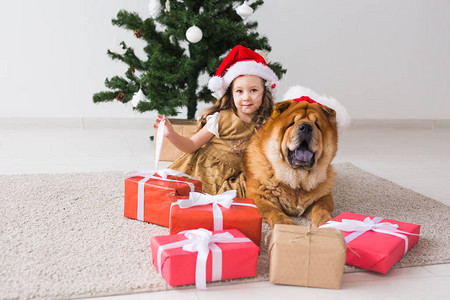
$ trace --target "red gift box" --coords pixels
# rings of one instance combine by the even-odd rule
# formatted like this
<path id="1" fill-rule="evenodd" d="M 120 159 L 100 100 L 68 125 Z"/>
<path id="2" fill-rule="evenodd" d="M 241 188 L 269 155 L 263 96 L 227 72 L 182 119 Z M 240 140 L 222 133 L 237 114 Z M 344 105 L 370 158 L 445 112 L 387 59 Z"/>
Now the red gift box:
<path id="1" fill-rule="evenodd" d="M 171 209 L 169 226 L 170 234 L 175 234 L 184 230 L 203 228 L 210 230 L 215 230 L 230 229 L 234 228 L 240 230 L 243 234 L 249 238 L 258 246 L 260 246 L 262 225 L 262 218 L 253 200 L 247 199 L 235 198 L 237 192 L 233 190 L 214 196 L 205 194 L 191 193 L 190 198 L 194 196 L 204 198 L 199 201 L 194 200 L 187 207 L 183 208 L 183 203 L 189 201 L 187 197 L 180 197 L 177 202 L 172 203 Z M 228 205 L 222 205 L 217 199 L 225 198 L 230 196 Z"/>
<path id="2" fill-rule="evenodd" d="M 197 229 L 174 235 L 159 236 L 151 238 L 151 247 L 153 264 L 170 286 L 176 286 L 196 283 L 198 288 L 206 288 L 206 282 L 236 278 L 249 277 L 256 276 L 257 264 L 259 249 L 255 244 L 237 229 L 232 229 L 212 232 L 205 229 Z"/>
<path id="3" fill-rule="evenodd" d="M 333 227 L 342 230 L 347 244 L 346 264 L 382 273 L 386 273 L 419 241 L 420 225 L 418 225 L 377 217 L 368 216 L 349 212 L 345 212 L 320 227 Z"/>
<path id="4" fill-rule="evenodd" d="M 157 173 L 153 175 L 129 177 L 125 179 L 125 189 L 124 216 L 130 218 L 155 224 L 167 227 L 169 226 L 169 216 L 171 203 L 178 200 L 177 196 L 188 195 L 192 191 L 201 192 L 202 188 L 201 181 L 184 177 L 169 175 L 165 178 L 161 178 Z"/>

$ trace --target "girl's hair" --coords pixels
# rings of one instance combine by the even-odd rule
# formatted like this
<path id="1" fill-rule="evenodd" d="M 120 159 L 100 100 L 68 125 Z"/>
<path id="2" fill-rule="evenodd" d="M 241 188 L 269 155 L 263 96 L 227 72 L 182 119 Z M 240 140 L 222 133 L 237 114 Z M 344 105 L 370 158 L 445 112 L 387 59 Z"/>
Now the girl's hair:
<path id="1" fill-rule="evenodd" d="M 237 109 L 233 100 L 232 94 L 232 90 L 233 82 L 226 92 L 224 96 L 217 100 L 217 101 L 213 106 L 209 108 L 204 111 L 200 118 L 197 126 L 196 131 L 199 131 L 206 123 L 206 117 L 222 110 L 232 109 L 237 116 Z M 257 112 L 253 121 L 255 124 L 255 130 L 261 127 L 267 118 L 268 119 L 272 114 L 274 103 L 272 94 L 265 86 L 265 81 L 261 80 L 263 81 L 264 90 L 262 102 L 260 107 Z"/>

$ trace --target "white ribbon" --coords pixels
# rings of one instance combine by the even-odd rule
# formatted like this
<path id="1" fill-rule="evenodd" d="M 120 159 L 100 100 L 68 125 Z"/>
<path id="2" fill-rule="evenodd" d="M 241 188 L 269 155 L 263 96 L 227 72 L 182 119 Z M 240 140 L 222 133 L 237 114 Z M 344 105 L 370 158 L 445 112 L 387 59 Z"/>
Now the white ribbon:
<path id="1" fill-rule="evenodd" d="M 160 159 L 160 155 L 163 142 L 165 126 L 165 120 L 163 119 L 158 126 L 157 135 L 156 134 L 155 145 L 155 151 L 154 155 L 155 167 L 156 171 L 158 168 L 158 164 Z"/>
<path id="2" fill-rule="evenodd" d="M 173 205 L 179 205 L 180 208 L 187 208 L 204 205 L 212 204 L 212 208 L 214 224 L 214 230 L 223 230 L 223 215 L 219 205 L 226 208 L 230 208 L 231 205 L 235 205 L 255 207 L 256 209 L 256 205 L 252 204 L 244 203 L 234 203 L 232 199 L 236 198 L 237 194 L 236 190 L 230 190 L 218 195 L 213 195 L 194 192 L 190 192 L 189 199 L 181 199 L 176 202 L 172 203 L 171 208 L 172 210 Z"/>
<path id="3" fill-rule="evenodd" d="M 174 176 L 185 177 L 196 180 L 195 179 L 187 174 L 171 169 L 166 168 L 168 169 L 154 170 L 134 170 L 126 172 L 125 174 L 127 178 L 139 176 L 145 177 L 146 176 L 150 176 L 156 174 L 158 174 L 162 178 L 166 179 L 169 175 Z"/>
<path id="4" fill-rule="evenodd" d="M 404 231 L 398 229 L 398 224 L 394 224 L 387 222 L 379 222 L 384 219 L 381 217 L 374 217 L 372 220 L 370 217 L 366 217 L 363 221 L 347 219 L 344 219 L 340 222 L 334 221 L 330 221 L 319 227 L 324 228 L 330 227 L 338 229 L 342 231 L 355 231 L 344 238 L 347 244 L 369 230 L 380 233 L 393 235 L 402 238 L 405 242 L 405 249 L 404 254 L 406 254 L 408 250 L 408 237 L 405 235 L 412 235 L 419 236 L 420 234 L 411 233 Z"/>
<path id="5" fill-rule="evenodd" d="M 158 271 L 161 275 L 162 265 L 161 259 L 163 250 L 182 247 L 183 251 L 194 252 L 198 252 L 197 256 L 195 274 L 195 281 L 197 289 L 206 289 L 206 265 L 209 252 L 211 249 L 212 257 L 212 281 L 221 280 L 222 276 L 222 252 L 220 248 L 216 243 L 235 243 L 250 242 L 251 240 L 247 238 L 236 238 L 228 232 L 213 234 L 211 231 L 201 228 L 200 229 L 184 231 L 178 234 L 184 234 L 187 239 L 180 241 L 160 246 L 158 249 L 157 256 Z"/>
<path id="6" fill-rule="evenodd" d="M 155 170 L 137 170 L 129 171 L 125 174 L 127 178 L 140 176 L 145 177 L 138 182 L 138 198 L 137 215 L 137 219 L 144 222 L 144 198 L 145 184 L 148 180 L 153 179 L 171 182 L 175 182 L 182 183 L 189 185 L 191 192 L 195 192 L 195 185 L 190 182 L 175 180 L 166 178 L 170 175 L 182 177 L 186 177 L 191 179 L 195 179 L 194 178 L 182 172 L 170 169 L 166 169 L 158 170 L 158 165 L 163 141 L 165 124 L 165 119 L 159 123 L 155 144 L 155 154 L 154 158 L 155 162 Z M 162 177 L 153 176 L 156 174 Z"/>
<path id="7" fill-rule="evenodd" d="M 150 173 L 142 173 L 138 175 L 134 175 L 137 173 L 131 174 L 134 176 L 129 176 L 126 178 L 130 177 L 141 176 L 146 176 L 138 182 L 138 196 L 137 203 L 138 201 L 137 212 L 137 220 L 144 221 L 144 207 L 145 199 L 144 201 L 145 186 L 146 182 L 151 179 L 170 182 L 174 182 L 178 183 L 187 184 L 190 188 L 191 192 L 195 192 L 195 186 L 193 183 L 189 182 L 171 179 L 163 178 L 155 176 L 151 176 L 156 172 Z M 159 172 L 155 173 L 158 174 L 159 176 Z"/>

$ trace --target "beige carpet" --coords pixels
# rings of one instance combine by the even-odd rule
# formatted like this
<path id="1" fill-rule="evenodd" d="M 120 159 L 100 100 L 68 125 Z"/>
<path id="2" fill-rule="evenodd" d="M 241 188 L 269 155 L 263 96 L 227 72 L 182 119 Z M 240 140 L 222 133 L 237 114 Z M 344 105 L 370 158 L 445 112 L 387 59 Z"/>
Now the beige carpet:
<path id="1" fill-rule="evenodd" d="M 0 176 L 0 234 L 0 299 L 50 298 L 74 298 L 164 290 L 169 288 L 159 276 L 151 263 L 149 240 L 154 235 L 168 234 L 168 229 L 154 225 L 123 218 L 123 173 L 119 172 L 98 173 Z M 450 207 L 347 164 L 337 164 L 338 180 L 334 193 L 336 204 L 335 215 L 347 211 L 395 219 L 422 225 L 420 242 L 394 267 L 415 266 L 450 262 L 450 231 L 449 227 Z M 263 243 L 256 278 L 245 279 L 214 283 L 214 285 L 235 282 L 268 280 L 267 243 Z M 270 234 L 266 223 L 263 230 L 265 236 Z M 346 267 L 346 272 L 359 270 L 352 267 Z M 308 224 L 304 218 L 297 220 L 301 224 Z"/>

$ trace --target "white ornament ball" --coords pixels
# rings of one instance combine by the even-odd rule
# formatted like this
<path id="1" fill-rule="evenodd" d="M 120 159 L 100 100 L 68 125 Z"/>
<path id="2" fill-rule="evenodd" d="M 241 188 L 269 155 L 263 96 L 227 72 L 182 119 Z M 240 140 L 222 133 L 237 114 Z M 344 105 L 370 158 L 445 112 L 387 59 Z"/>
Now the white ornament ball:
<path id="1" fill-rule="evenodd" d="M 245 1 L 244 3 L 236 8 L 236 12 L 242 19 L 246 19 L 247 18 L 251 15 L 252 15 L 254 11 L 253 10 Z"/>
<path id="2" fill-rule="evenodd" d="M 161 5 L 159 0 L 150 0 L 149 3 L 148 7 L 150 15 L 153 19 L 156 19 L 159 15 L 161 11 Z"/>
<path id="3" fill-rule="evenodd" d="M 140 102 L 146 102 L 147 100 L 146 96 L 145 95 L 142 90 L 143 89 L 139 89 L 139 91 L 133 95 L 131 102 L 133 107 L 136 108 Z"/>
<path id="4" fill-rule="evenodd" d="M 186 37 L 188 41 L 192 43 L 196 43 L 200 41 L 202 39 L 203 33 L 202 35 L 202 30 L 198 27 L 194 25 L 189 28 L 188 29 L 186 32 Z"/>

